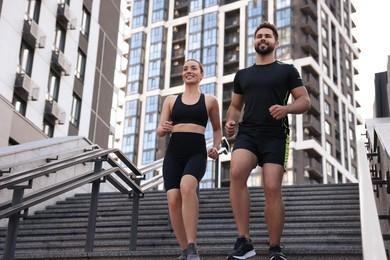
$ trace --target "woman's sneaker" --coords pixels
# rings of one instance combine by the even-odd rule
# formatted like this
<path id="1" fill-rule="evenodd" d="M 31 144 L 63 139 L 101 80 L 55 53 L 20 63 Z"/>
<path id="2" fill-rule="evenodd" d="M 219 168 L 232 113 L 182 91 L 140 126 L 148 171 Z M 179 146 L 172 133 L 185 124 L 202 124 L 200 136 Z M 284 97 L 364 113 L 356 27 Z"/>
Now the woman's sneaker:
<path id="1" fill-rule="evenodd" d="M 185 259 L 190 260 L 200 260 L 200 259 L 197 248 L 194 243 L 189 243 L 187 246 L 187 258 Z"/>
<path id="2" fill-rule="evenodd" d="M 241 259 L 243 260 L 256 255 L 252 242 L 250 239 L 248 240 L 243 236 L 239 236 L 241 237 L 238 237 L 235 243 L 233 251 L 229 253 L 227 259 Z"/>
<path id="3" fill-rule="evenodd" d="M 278 245 L 274 246 L 271 246 L 269 249 L 269 260 L 287 260 L 286 256 L 281 252 L 281 247 Z"/>

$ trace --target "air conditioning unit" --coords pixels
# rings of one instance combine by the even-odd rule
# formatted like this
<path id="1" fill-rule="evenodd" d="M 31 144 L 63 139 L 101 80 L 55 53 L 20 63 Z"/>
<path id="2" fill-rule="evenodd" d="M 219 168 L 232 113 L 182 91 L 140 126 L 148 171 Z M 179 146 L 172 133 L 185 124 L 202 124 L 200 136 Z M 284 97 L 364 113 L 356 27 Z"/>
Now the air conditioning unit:
<path id="1" fill-rule="evenodd" d="M 53 101 L 46 100 L 45 109 L 45 115 L 48 119 L 53 121 L 58 120 L 56 121 L 60 124 L 62 124 L 65 122 L 66 112 L 60 107 L 56 101 L 52 100 Z"/>
<path id="2" fill-rule="evenodd" d="M 71 30 L 72 30 L 76 29 L 77 19 L 73 17 L 73 16 L 68 5 L 69 4 L 58 4 L 58 6 L 57 15 L 60 22 L 65 26 Z"/>
<path id="3" fill-rule="evenodd" d="M 65 75 L 70 75 L 71 69 L 71 65 L 68 61 L 65 56 L 60 50 L 55 50 L 57 51 L 53 51 L 52 56 L 52 64 L 55 70 L 56 70 L 60 73 L 62 73 Z"/>
<path id="4" fill-rule="evenodd" d="M 39 26 L 33 19 L 29 18 L 28 19 L 24 21 L 23 33 L 23 37 L 31 47 L 36 48 L 36 47 L 40 48 L 44 48 L 46 43 L 46 37 L 42 31 L 39 27 Z"/>
<path id="5" fill-rule="evenodd" d="M 30 96 L 31 100 L 35 101 L 38 100 L 39 94 L 39 88 L 31 79 L 27 74 L 23 73 L 17 73 L 16 76 L 14 88 L 18 95 L 26 101 L 27 101 Z"/>

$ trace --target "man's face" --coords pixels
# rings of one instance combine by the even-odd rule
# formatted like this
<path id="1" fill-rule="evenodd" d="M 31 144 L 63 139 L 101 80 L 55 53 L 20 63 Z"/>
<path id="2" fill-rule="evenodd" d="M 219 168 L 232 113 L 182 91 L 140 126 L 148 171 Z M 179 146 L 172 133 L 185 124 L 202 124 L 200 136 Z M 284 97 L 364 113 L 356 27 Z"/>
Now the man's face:
<path id="1" fill-rule="evenodd" d="M 272 30 L 267 28 L 263 28 L 259 30 L 258 30 L 255 36 L 255 38 L 254 47 L 256 52 L 261 55 L 265 55 L 270 53 L 274 51 L 274 50 L 278 45 L 279 44 L 275 39 Z"/>

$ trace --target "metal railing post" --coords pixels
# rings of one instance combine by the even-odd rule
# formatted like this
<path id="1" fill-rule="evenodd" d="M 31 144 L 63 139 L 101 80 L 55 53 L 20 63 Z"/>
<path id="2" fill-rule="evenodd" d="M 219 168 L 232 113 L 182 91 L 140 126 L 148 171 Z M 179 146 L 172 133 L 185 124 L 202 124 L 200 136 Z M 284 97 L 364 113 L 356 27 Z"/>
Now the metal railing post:
<path id="1" fill-rule="evenodd" d="M 19 210 L 17 213 L 13 214 L 9 217 L 9 219 L 6 238 L 4 251 L 3 256 L 4 260 L 13 260 L 14 258 L 15 251 L 16 245 L 17 233 L 19 225 L 21 212 Z M 21 203 L 23 199 L 24 188 L 20 187 L 15 187 L 14 190 L 13 194 L 12 205 L 15 205 Z"/>
<path id="2" fill-rule="evenodd" d="M 98 179 L 92 182 L 92 189 L 89 214 L 87 231 L 85 251 L 87 252 L 91 252 L 93 251 L 95 235 L 96 224 L 97 214 L 98 204 L 100 185 L 100 179 Z M 97 173 L 101 171 L 102 169 L 102 160 L 101 158 L 97 158 L 95 162 L 94 168 L 94 172 Z"/>
<path id="3" fill-rule="evenodd" d="M 130 251 L 134 251 L 136 250 L 137 236 L 138 229 L 139 211 L 139 200 L 140 196 L 138 192 L 133 191 L 133 201 L 131 219 L 130 239 L 130 244 L 129 249 Z M 139 183 L 139 181 L 136 182 Z"/>

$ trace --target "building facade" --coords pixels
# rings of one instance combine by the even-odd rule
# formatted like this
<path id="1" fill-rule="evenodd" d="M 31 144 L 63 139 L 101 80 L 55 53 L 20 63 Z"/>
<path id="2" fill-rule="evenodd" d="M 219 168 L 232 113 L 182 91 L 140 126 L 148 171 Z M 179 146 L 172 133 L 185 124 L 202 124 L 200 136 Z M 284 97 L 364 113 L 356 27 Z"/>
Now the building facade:
<path id="1" fill-rule="evenodd" d="M 295 65 L 300 72 L 312 102 L 312 110 L 302 115 L 290 116 L 291 133 L 290 153 L 287 171 L 284 178 L 284 184 L 319 183 L 336 183 L 357 181 L 356 144 L 356 127 L 360 120 L 356 109 L 359 105 L 353 96 L 359 90 L 354 81 L 354 75 L 358 73 L 351 63 L 358 58 L 359 50 L 354 47 L 355 39 L 350 31 L 354 26 L 351 16 L 355 9 L 350 0 L 337 1 L 331 0 L 169 0 L 133 0 L 130 28 L 127 81 L 125 92 L 122 149 L 131 160 L 141 167 L 163 157 L 169 137 L 165 138 L 157 138 L 155 133 L 163 101 L 166 96 L 182 92 L 184 87 L 181 75 L 181 68 L 185 61 L 191 58 L 199 60 L 204 65 L 205 77 L 200 84 L 202 92 L 215 95 L 220 102 L 222 124 L 224 125 L 226 115 L 233 89 L 233 81 L 236 71 L 254 64 L 253 32 L 262 21 L 270 21 L 279 28 L 279 46 L 276 53 L 278 59 Z M 221 155 L 216 166 L 210 161 L 206 174 L 200 187 L 229 186 L 229 175 L 230 155 Z M 251 186 L 261 184 L 261 169 L 254 169 L 249 181 Z M 209 125 L 206 130 L 206 140 L 212 137 L 211 129 Z M 234 139 L 229 139 L 229 143 L 234 146 Z"/>
<path id="2" fill-rule="evenodd" d="M 390 106 L 389 102 L 390 94 L 390 85 L 389 81 L 390 73 L 390 56 L 388 56 L 387 71 L 375 73 L 375 91 L 374 114 L 374 118 L 385 117 L 390 117 Z"/>
<path id="3" fill-rule="evenodd" d="M 0 33 L 2 37 L 0 44 L 0 75 L 0 116 L 3 120 L 0 126 L 0 147 L 58 136 L 83 136 L 103 147 L 107 147 L 110 134 L 113 134 L 113 127 L 110 123 L 113 99 L 116 88 L 114 82 L 117 53 L 118 28 L 121 15 L 121 0 L 85 0 L 81 1 L 71 0 L 55 0 L 51 1 L 37 0 L 1 0 L 0 5 Z"/>

